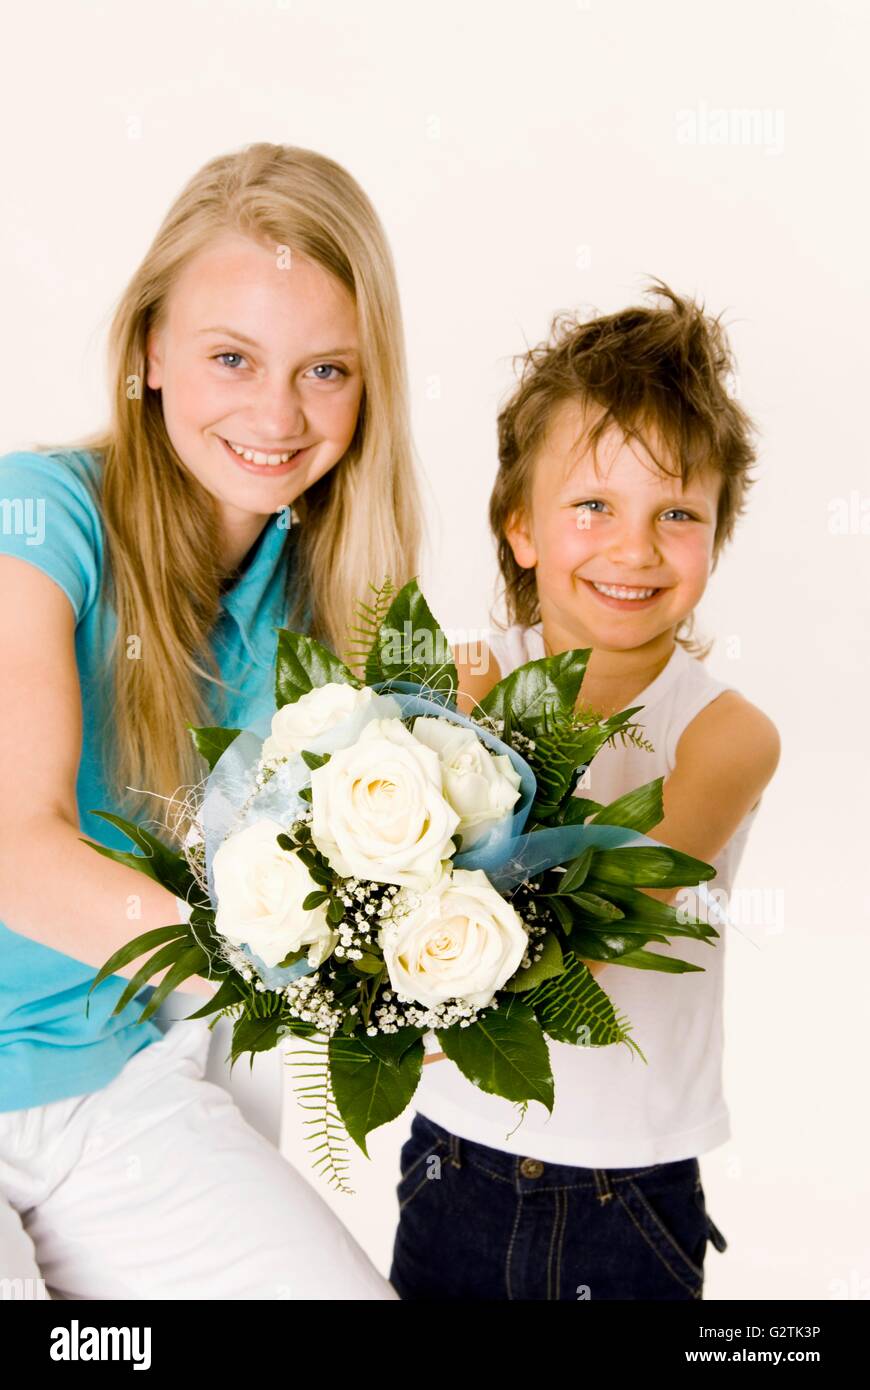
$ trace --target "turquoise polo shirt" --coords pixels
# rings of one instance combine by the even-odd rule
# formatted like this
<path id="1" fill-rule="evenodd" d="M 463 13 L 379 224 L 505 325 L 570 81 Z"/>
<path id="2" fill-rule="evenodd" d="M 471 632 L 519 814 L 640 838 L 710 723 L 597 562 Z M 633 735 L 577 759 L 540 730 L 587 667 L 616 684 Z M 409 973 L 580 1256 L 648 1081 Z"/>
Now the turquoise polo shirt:
<path id="1" fill-rule="evenodd" d="M 0 457 L 0 554 L 16 555 L 47 573 L 67 595 L 76 617 L 75 645 L 83 705 L 82 749 L 76 788 L 80 828 L 87 837 L 112 848 L 133 849 L 126 835 L 91 813 L 100 809 L 131 818 L 104 783 L 100 754 L 100 732 L 111 715 L 110 674 L 100 669 L 116 625 L 114 611 L 101 592 L 105 540 L 99 511 L 100 459 L 90 450 L 49 453 L 17 452 Z M 97 970 L 69 955 L 20 935 L 0 922 L 0 1111 L 16 1110 L 95 1091 L 109 1082 L 132 1056 L 164 1035 L 153 1022 L 135 1023 L 149 992 L 141 993 L 113 1018 L 112 1010 L 129 981 L 116 974 L 87 995 Z M 274 670 L 277 628 L 286 625 L 285 586 L 296 549 L 298 525 L 289 526 L 290 510 L 269 519 L 247 557 L 242 574 L 221 599 L 221 614 L 211 637 L 221 676 L 231 689 L 225 693 L 211 683 L 205 687 L 214 723 L 240 728 L 274 712 Z M 71 896 L 69 936 L 73 945 L 80 908 Z"/>

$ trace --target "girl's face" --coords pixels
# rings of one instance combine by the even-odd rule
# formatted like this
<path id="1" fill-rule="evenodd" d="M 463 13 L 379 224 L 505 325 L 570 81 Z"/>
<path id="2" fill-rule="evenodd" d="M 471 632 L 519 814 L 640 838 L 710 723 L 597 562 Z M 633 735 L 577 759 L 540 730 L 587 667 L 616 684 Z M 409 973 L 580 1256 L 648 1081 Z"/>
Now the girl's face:
<path id="1" fill-rule="evenodd" d="M 585 423 L 581 406 L 568 401 L 559 407 L 535 462 L 530 517 L 518 518 L 506 534 L 519 565 L 535 568 L 542 620 L 552 647 L 591 647 L 619 651 L 643 646 L 672 631 L 693 610 L 704 591 L 711 567 L 720 477 L 706 469 L 684 489 L 679 479 L 662 474 L 640 442 L 627 443 L 619 430 L 611 425 L 598 444 L 599 473 L 590 450 L 576 443 Z"/>
<path id="2" fill-rule="evenodd" d="M 181 461 L 219 501 L 227 540 L 226 563 L 230 569 L 242 558 L 262 528 L 264 516 L 288 505 L 343 457 L 355 432 L 363 387 L 356 312 L 351 294 L 324 269 L 294 252 L 286 265 L 277 250 L 235 233 L 225 233 L 189 261 L 171 287 L 163 323 L 149 335 L 147 385 L 162 392 L 162 407 L 169 437 Z"/>

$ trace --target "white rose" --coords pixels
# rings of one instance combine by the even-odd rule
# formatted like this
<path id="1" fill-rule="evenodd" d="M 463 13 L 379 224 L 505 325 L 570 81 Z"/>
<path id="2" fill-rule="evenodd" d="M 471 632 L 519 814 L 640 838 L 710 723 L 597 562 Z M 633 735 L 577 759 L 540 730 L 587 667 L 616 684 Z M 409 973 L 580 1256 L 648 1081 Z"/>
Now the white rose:
<path id="1" fill-rule="evenodd" d="M 479 1009 L 489 1004 L 495 994 L 518 969 L 526 951 L 528 936 L 519 915 L 491 884 L 483 870 L 456 870 L 444 873 L 438 882 L 418 898 L 416 906 L 407 891 L 396 896 L 395 902 L 400 910 L 407 905 L 408 911 L 380 929 L 379 938 L 393 989 L 429 1007 L 457 998 Z"/>
<path id="2" fill-rule="evenodd" d="M 370 704 L 375 692 L 369 687 L 357 688 L 344 682 L 331 682 L 310 691 L 276 711 L 271 722 L 271 734 L 264 740 L 261 752 L 264 759 L 279 756 L 292 757 L 304 749 L 316 748 L 316 739 Z"/>
<path id="3" fill-rule="evenodd" d="M 453 852 L 452 836 L 459 819 L 443 795 L 440 763 L 436 754 L 415 739 L 399 719 L 377 719 L 368 723 L 354 745 L 334 752 L 327 763 L 312 771 L 312 840 L 339 875 L 424 889 L 440 875 L 442 860 Z"/>
<path id="4" fill-rule="evenodd" d="M 277 836 L 284 828 L 274 820 L 262 817 L 241 831 L 231 835 L 218 847 L 213 862 L 215 892 L 218 902 L 215 920 L 216 930 L 236 945 L 247 944 L 267 966 L 275 966 L 291 952 L 309 944 L 308 963 L 316 967 L 332 952 L 338 937 L 328 924 L 324 904 L 306 912 L 302 906 L 305 897 L 318 888 L 295 851 L 284 850 L 277 844 Z"/>
<path id="5" fill-rule="evenodd" d="M 461 852 L 471 848 L 497 823 L 509 815 L 520 796 L 521 779 L 507 754 L 492 754 L 474 731 L 443 718 L 420 716 L 413 724 L 414 736 L 436 752 L 441 760 L 444 794 L 460 818 L 457 830 L 462 836 Z"/>

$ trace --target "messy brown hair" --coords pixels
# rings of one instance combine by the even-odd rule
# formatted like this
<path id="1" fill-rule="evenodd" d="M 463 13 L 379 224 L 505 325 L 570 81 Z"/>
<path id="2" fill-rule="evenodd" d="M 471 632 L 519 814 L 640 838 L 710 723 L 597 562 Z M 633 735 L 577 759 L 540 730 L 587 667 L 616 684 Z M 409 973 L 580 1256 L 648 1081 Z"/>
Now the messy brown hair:
<path id="1" fill-rule="evenodd" d="M 664 301 L 651 307 L 635 306 L 587 321 L 570 314 L 556 314 L 548 339 L 520 357 L 520 377 L 498 416 L 498 473 L 490 501 L 489 517 L 496 544 L 509 624 L 536 625 L 541 619 L 535 569 L 519 566 L 505 534 L 513 519 L 530 509 L 534 464 L 558 406 L 567 401 L 580 401 L 591 421 L 585 439 L 594 452 L 608 427 L 617 426 L 627 440 L 639 439 L 662 472 L 681 479 L 684 487 L 701 468 L 712 467 L 721 478 L 713 551 L 713 568 L 745 508 L 747 488 L 755 481 L 748 472 L 756 458 L 754 422 L 734 396 L 734 361 L 720 318 L 712 318 L 693 300 L 679 296 L 659 279 L 652 281 L 648 292 Z M 677 629 L 676 640 L 692 654 L 704 658 L 712 648 L 693 637 L 693 613 Z M 657 457 L 650 435 L 661 445 Z"/>

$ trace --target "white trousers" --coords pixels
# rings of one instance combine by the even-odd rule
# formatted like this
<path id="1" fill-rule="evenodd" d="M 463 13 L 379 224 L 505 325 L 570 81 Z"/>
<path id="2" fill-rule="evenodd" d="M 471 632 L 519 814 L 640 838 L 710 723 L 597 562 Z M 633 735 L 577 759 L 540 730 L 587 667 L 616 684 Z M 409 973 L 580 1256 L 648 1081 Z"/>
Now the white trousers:
<path id="1" fill-rule="evenodd" d="M 397 1300 L 397 1295 L 321 1196 L 242 1115 L 227 1090 L 203 1078 L 211 1039 L 206 1020 L 176 1022 L 162 1038 L 133 1056 L 109 1085 L 90 1094 L 0 1115 L 0 1298 L 133 1299 Z"/>

